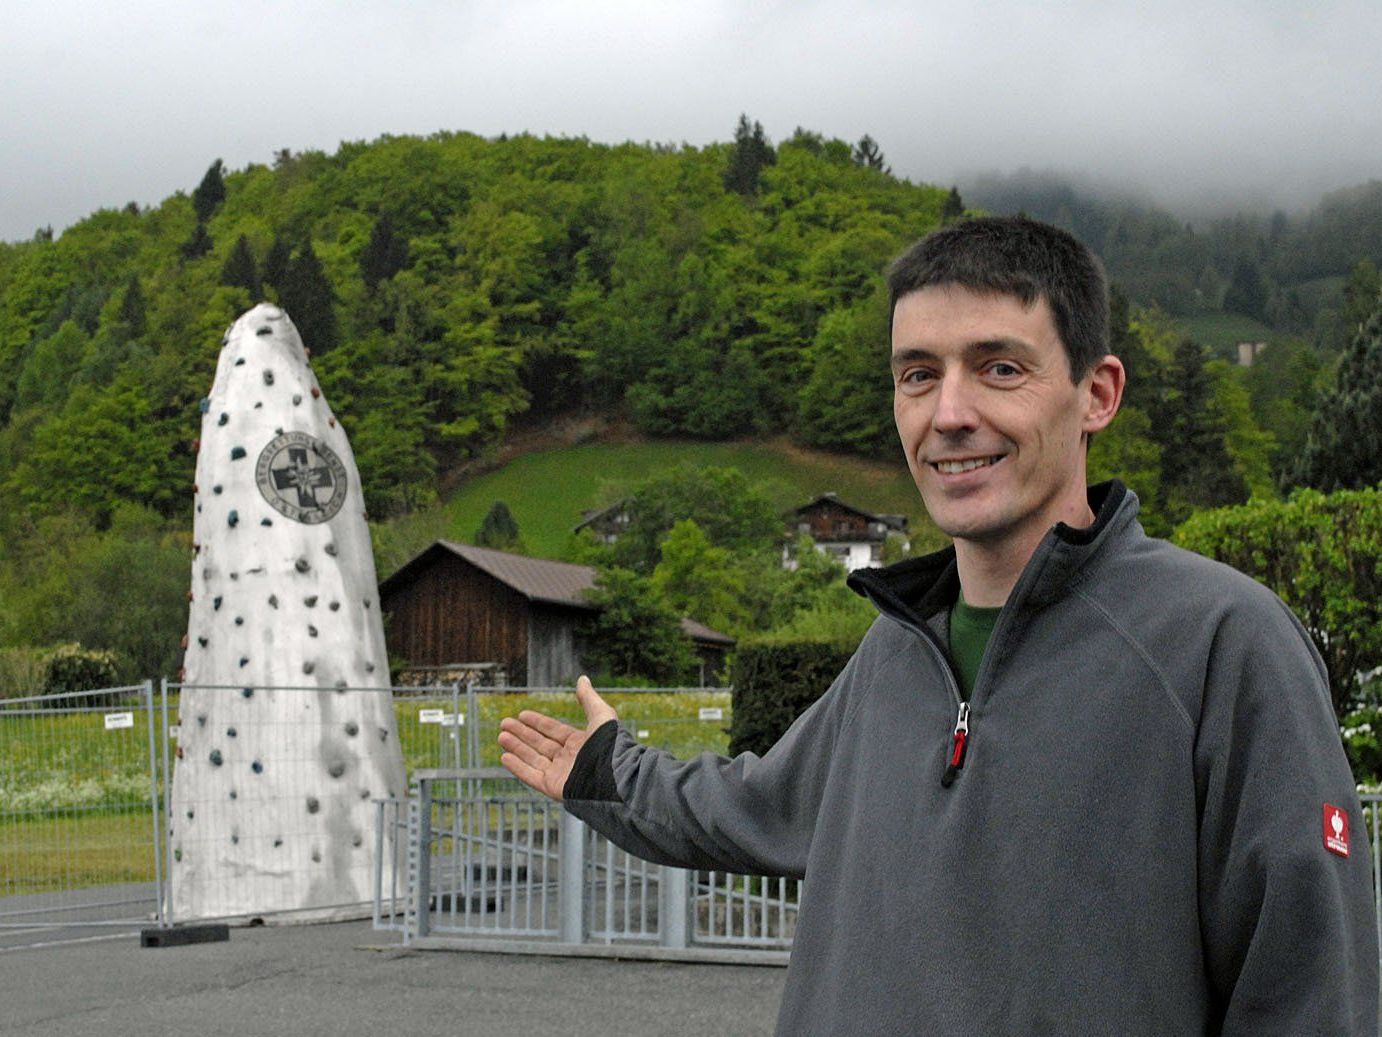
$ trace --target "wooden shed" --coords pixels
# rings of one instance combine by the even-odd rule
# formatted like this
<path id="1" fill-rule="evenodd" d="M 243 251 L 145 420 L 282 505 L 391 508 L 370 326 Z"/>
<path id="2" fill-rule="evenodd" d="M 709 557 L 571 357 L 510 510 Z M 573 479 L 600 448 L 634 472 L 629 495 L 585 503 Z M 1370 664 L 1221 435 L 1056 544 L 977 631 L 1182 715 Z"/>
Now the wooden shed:
<path id="1" fill-rule="evenodd" d="M 380 584 L 380 601 L 386 617 L 386 637 L 391 657 L 401 657 L 414 667 L 441 667 L 464 663 L 496 663 L 505 668 L 512 684 L 539 687 L 567 684 L 583 671 L 576 629 L 596 610 L 584 595 L 594 585 L 596 572 L 592 567 L 534 558 L 439 539 Z M 733 639 L 687 619 L 681 624 L 702 663 L 702 683 L 713 682 L 723 668 L 724 655 L 734 643 Z"/>

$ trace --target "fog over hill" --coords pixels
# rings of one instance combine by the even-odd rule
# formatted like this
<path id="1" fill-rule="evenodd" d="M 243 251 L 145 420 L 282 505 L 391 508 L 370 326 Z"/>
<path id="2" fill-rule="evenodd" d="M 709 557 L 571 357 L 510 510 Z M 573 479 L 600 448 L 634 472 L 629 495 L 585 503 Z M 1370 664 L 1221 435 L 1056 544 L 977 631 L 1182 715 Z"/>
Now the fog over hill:
<path id="1" fill-rule="evenodd" d="M 850 142 L 871 134 L 897 175 L 948 187 L 972 170 L 1060 169 L 1139 191 L 1181 214 L 1302 208 L 1328 191 L 1382 176 L 1382 106 L 1375 105 L 1382 26 L 1374 0 L 1322 0 L 1307 7 L 1278 0 L 1171 0 L 1142 8 L 1083 0 L 1040 6 L 1002 0 L 973 7 L 905 2 L 690 0 L 653 4 L 535 0 L 529 3 L 297 3 L 233 0 L 212 6 L 143 0 L 111 5 L 55 0 L 11 10 L 0 43 L 0 140 L 5 141 L 0 240 L 26 239 L 41 225 L 60 230 L 99 208 L 154 203 L 178 189 L 188 190 L 217 156 L 232 169 L 270 160 L 278 149 L 334 151 L 339 142 L 444 130 L 588 137 L 601 142 L 661 141 L 699 145 L 728 140 L 741 111 L 760 121 L 776 143 L 801 125 Z"/>

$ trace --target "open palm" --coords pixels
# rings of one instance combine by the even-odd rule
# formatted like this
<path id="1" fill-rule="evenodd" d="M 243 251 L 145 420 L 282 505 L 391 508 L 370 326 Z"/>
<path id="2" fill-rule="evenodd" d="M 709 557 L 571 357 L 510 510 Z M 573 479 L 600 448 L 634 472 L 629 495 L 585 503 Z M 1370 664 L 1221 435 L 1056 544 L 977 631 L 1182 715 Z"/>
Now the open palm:
<path id="1" fill-rule="evenodd" d="M 536 711 L 526 710 L 516 716 L 502 719 L 498 742 L 503 751 L 500 764 L 523 783 L 555 800 L 561 801 L 564 788 L 580 749 L 592 733 L 617 715 L 614 709 L 597 694 L 587 677 L 581 676 L 577 682 L 576 693 L 586 715 L 586 727 L 581 729 Z"/>

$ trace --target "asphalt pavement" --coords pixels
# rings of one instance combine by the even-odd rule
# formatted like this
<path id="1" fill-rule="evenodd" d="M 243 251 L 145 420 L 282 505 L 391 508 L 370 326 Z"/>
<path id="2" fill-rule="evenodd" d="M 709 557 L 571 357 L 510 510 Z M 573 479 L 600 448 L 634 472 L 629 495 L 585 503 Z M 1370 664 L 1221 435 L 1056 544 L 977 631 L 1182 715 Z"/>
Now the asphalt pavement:
<path id="1" fill-rule="evenodd" d="M 142 949 L 135 934 L 0 952 L 0 1035 L 23 1034 L 27 1037 L 160 1037 L 164 1035 L 339 1037 L 386 1034 L 401 1037 L 530 1037 L 535 1034 L 645 1037 L 703 1034 L 750 1037 L 771 1034 L 787 971 L 779 967 L 645 962 L 403 949 L 395 933 L 373 931 L 368 922 L 231 929 L 229 942 Z"/>

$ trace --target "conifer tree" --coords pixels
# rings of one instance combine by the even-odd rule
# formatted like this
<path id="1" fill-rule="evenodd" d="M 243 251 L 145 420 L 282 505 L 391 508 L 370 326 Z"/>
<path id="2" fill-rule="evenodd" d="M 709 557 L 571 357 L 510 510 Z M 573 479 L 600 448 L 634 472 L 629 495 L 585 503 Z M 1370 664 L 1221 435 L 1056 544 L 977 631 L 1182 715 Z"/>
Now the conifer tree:
<path id="1" fill-rule="evenodd" d="M 246 236 L 242 234 L 238 238 L 222 269 L 221 276 L 221 283 L 227 286 L 244 288 L 250 295 L 252 300 L 256 300 L 261 292 L 261 283 L 252 250 Z"/>
<path id="2" fill-rule="evenodd" d="M 1247 256 L 1241 256 L 1236 262 L 1230 284 L 1224 296 L 1223 307 L 1224 311 L 1252 317 L 1257 320 L 1264 320 L 1269 293 L 1258 264 Z"/>
<path id="3" fill-rule="evenodd" d="M 1382 484 L 1382 301 L 1378 301 L 1368 321 L 1358 331 L 1339 365 L 1334 386 L 1320 395 L 1315 410 L 1308 439 L 1294 474 L 1294 483 L 1330 492 L 1342 489 L 1359 489 Z"/>
<path id="4" fill-rule="evenodd" d="M 146 306 L 138 275 L 131 273 L 122 298 L 119 319 L 126 327 L 131 337 L 138 337 L 144 333 L 146 326 Z"/>
<path id="5" fill-rule="evenodd" d="M 746 114 L 741 114 L 735 133 L 734 143 L 724 175 L 725 188 L 747 197 L 757 194 L 761 170 L 776 163 L 776 153 L 766 137 L 761 122 L 750 122 Z"/>
<path id="6" fill-rule="evenodd" d="M 961 217 L 964 212 L 964 205 L 956 186 L 952 186 L 943 204 L 941 215 L 941 223 L 948 223 Z"/>
<path id="7" fill-rule="evenodd" d="M 475 545 L 500 550 L 511 550 L 520 544 L 519 527 L 505 501 L 497 500 L 492 505 L 475 534 Z"/>
<path id="8" fill-rule="evenodd" d="M 222 172 L 223 168 L 222 159 L 217 159 L 209 168 L 192 195 L 193 206 L 199 223 L 207 222 L 226 197 L 226 189 Z"/>
<path id="9" fill-rule="evenodd" d="M 214 248 L 214 243 L 204 223 L 199 221 L 191 235 L 179 248 L 184 259 L 191 260 L 199 258 L 209 253 Z"/>
<path id="10" fill-rule="evenodd" d="M 334 311 L 334 291 L 309 241 L 301 249 L 289 264 L 279 288 L 280 302 L 296 326 L 306 346 L 317 356 L 325 354 L 339 343 L 339 330 Z"/>
<path id="11" fill-rule="evenodd" d="M 292 246 L 285 236 L 278 234 L 274 238 L 262 268 L 262 281 L 281 293 L 291 260 Z"/>
<path id="12" fill-rule="evenodd" d="M 856 145 L 852 154 L 853 159 L 856 164 L 888 174 L 892 173 L 890 167 L 886 164 L 883 154 L 876 141 L 870 135 L 865 134 Z"/>
<path id="13" fill-rule="evenodd" d="M 1167 380 L 1163 417 L 1155 426 L 1167 463 L 1162 474 L 1163 512 L 1174 522 L 1182 521 L 1195 508 L 1224 506 L 1241 503 L 1248 498 L 1247 487 L 1236 471 L 1226 445 L 1227 423 L 1216 405 L 1212 377 L 1206 365 L 1208 357 L 1204 348 L 1192 340 L 1185 339 L 1176 347 Z"/>
<path id="14" fill-rule="evenodd" d="M 390 279 L 406 265 L 408 256 L 406 243 L 398 236 L 391 217 L 386 213 L 381 215 L 375 223 L 370 239 L 360 255 L 360 267 L 363 279 L 367 287 L 372 290 L 382 281 Z"/>

